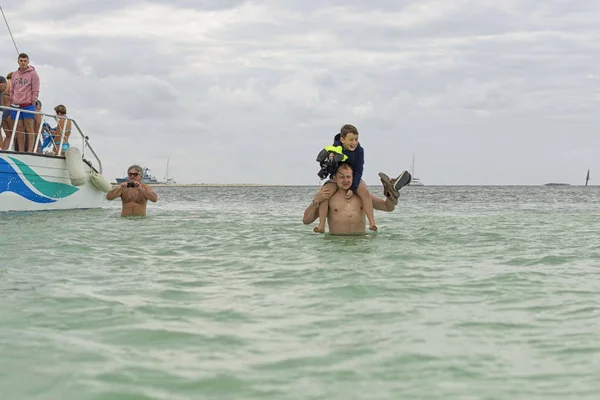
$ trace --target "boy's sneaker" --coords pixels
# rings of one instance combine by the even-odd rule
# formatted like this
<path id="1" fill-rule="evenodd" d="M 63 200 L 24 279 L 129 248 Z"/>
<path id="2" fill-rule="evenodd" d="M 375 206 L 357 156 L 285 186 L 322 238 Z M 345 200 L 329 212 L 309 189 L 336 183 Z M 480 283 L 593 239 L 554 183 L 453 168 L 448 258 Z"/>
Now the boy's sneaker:
<path id="1" fill-rule="evenodd" d="M 404 186 L 408 185 L 411 181 L 412 178 L 410 173 L 407 171 L 403 171 L 394 181 L 394 188 L 398 191 Z"/>
<path id="2" fill-rule="evenodd" d="M 396 205 L 398 201 L 398 197 L 399 195 L 398 191 L 394 188 L 394 185 L 390 178 L 385 173 L 381 172 L 379 174 L 383 187 L 384 191 L 384 196 L 390 199 L 394 205 Z"/>
<path id="3" fill-rule="evenodd" d="M 411 175 L 407 171 L 403 171 L 397 178 L 393 180 L 388 177 L 385 173 L 380 172 L 379 175 L 384 188 L 384 195 L 391 200 L 394 205 L 397 205 L 399 194 L 399 190 L 404 186 L 411 182 Z"/>

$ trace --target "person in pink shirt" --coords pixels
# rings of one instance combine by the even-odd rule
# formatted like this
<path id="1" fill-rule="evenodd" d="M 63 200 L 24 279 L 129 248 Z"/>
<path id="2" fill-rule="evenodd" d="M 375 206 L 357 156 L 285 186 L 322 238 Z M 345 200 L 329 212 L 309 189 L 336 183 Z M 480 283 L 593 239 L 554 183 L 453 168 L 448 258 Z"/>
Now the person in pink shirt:
<path id="1" fill-rule="evenodd" d="M 29 58 L 27 54 L 21 53 L 18 57 L 18 62 L 19 66 L 18 70 L 13 72 L 11 81 L 10 94 L 11 107 L 21 109 L 17 122 L 17 111 L 11 111 L 11 119 L 17 123 L 17 132 L 16 143 L 18 147 L 18 151 L 25 151 L 25 131 L 27 134 L 27 152 L 33 152 L 35 135 L 34 130 L 34 114 L 26 111 L 35 111 L 35 104 L 39 97 L 40 83 L 39 77 L 34 67 L 29 65 Z"/>

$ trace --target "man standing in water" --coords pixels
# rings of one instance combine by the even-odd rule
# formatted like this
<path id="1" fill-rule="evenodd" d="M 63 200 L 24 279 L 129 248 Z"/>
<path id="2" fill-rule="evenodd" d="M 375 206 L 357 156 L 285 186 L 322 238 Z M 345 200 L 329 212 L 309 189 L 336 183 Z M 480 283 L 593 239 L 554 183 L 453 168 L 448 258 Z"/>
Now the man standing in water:
<path id="1" fill-rule="evenodd" d="M 143 178 L 143 169 L 137 165 L 133 165 L 128 168 L 128 181 L 122 183 L 117 187 L 109 191 L 106 195 L 106 200 L 112 200 L 121 197 L 122 201 L 122 209 L 121 216 L 145 216 L 147 201 L 155 202 L 159 199 L 149 186 L 141 182 Z"/>
<path id="2" fill-rule="evenodd" d="M 348 164 L 342 162 L 333 178 L 339 189 L 333 194 L 329 200 L 329 208 L 327 219 L 330 234 L 339 235 L 358 235 L 365 234 L 365 225 L 366 221 L 362 201 L 359 196 L 354 195 L 349 198 L 345 198 L 345 194 L 352 184 L 353 180 L 353 172 L 352 167 Z M 409 173 L 405 171 L 395 180 L 391 180 L 384 174 L 380 174 L 386 194 L 386 199 L 384 200 L 371 194 L 374 209 L 382 211 L 390 212 L 394 210 L 398 200 L 398 189 L 409 183 L 411 178 Z M 315 196 L 312 203 L 306 208 L 303 218 L 303 223 L 307 225 L 315 221 L 318 217 L 318 211 L 320 202 L 325 200 L 324 193 L 320 190 Z"/>

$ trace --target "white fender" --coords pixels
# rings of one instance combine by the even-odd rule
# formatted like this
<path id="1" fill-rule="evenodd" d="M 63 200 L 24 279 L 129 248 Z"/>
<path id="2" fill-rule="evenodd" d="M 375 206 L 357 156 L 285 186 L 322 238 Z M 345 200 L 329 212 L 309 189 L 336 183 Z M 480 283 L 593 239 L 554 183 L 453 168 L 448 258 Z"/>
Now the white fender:
<path id="1" fill-rule="evenodd" d="M 85 184 L 88 178 L 88 176 L 85 171 L 83 162 L 81 154 L 78 148 L 74 147 L 69 147 L 64 154 L 66 159 L 67 169 L 70 179 L 72 185 L 77 186 L 81 186 Z"/>
<path id="2" fill-rule="evenodd" d="M 93 185 L 99 190 L 105 193 L 106 193 L 112 189 L 112 186 L 110 182 L 102 175 L 93 170 L 92 169 L 90 176 L 90 180 Z"/>

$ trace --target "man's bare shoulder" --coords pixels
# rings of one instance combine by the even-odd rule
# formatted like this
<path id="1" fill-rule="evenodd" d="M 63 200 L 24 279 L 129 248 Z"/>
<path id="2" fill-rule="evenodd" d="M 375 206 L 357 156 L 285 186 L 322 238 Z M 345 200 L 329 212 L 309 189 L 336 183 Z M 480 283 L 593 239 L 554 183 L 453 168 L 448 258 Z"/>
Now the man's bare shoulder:
<path id="1" fill-rule="evenodd" d="M 343 194 L 339 191 L 338 191 L 332 195 L 329 200 L 329 205 L 332 206 L 336 205 L 343 204 L 346 200 Z"/>

